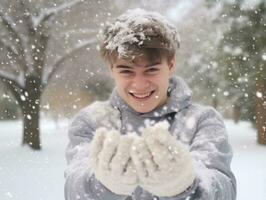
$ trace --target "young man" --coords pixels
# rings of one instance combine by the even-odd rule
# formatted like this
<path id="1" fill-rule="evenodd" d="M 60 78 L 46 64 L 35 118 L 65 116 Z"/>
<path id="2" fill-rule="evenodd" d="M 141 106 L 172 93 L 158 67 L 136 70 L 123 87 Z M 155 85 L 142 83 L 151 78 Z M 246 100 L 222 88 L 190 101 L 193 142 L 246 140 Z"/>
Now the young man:
<path id="1" fill-rule="evenodd" d="M 236 180 L 230 168 L 232 152 L 222 118 L 213 108 L 201 106 L 191 102 L 191 91 L 183 80 L 179 77 L 173 76 L 176 64 L 175 53 L 180 44 L 175 28 L 157 13 L 137 9 L 129 11 L 117 18 L 113 24 L 108 25 L 103 33 L 104 37 L 101 47 L 102 56 L 108 62 L 110 73 L 114 80 L 116 86 L 108 101 L 96 102 L 81 110 L 74 118 L 69 130 L 69 144 L 66 150 L 68 165 L 66 172 L 65 195 L 65 200 L 86 200 L 90 199 L 99 200 L 118 200 L 122 199 L 149 200 L 157 199 L 164 200 L 186 200 L 190 199 L 207 200 L 236 200 Z"/>

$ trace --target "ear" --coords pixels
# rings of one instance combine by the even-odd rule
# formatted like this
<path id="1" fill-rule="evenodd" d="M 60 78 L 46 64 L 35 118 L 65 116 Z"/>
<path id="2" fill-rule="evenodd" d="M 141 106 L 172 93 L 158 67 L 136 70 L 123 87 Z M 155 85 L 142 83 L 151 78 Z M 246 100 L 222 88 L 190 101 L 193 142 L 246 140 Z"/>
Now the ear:
<path id="1" fill-rule="evenodd" d="M 176 66 L 176 60 L 175 55 L 168 63 L 169 71 L 170 75 L 174 73 Z"/>

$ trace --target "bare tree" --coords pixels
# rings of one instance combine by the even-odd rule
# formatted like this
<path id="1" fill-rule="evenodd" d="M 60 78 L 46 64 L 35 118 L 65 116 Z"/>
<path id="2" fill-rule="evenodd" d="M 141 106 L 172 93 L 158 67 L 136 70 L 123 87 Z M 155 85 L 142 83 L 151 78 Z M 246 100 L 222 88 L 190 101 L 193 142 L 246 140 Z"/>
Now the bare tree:
<path id="1" fill-rule="evenodd" d="M 33 149 L 37 150 L 41 149 L 39 121 L 40 105 L 41 96 L 53 76 L 62 65 L 61 65 L 65 60 L 74 56 L 78 51 L 83 50 L 91 45 L 95 44 L 96 39 L 92 37 L 73 46 L 63 54 L 55 60 L 53 64 L 47 64 L 47 47 L 52 37 L 52 29 L 55 24 L 55 20 L 59 13 L 72 8 L 78 4 L 83 2 L 83 0 L 74 0 L 64 1 L 59 5 L 53 7 L 42 9 L 38 11 L 31 9 L 30 4 L 25 2 L 24 0 L 13 1 L 17 13 L 13 13 L 0 4 L 0 79 L 4 85 L 8 88 L 18 103 L 23 115 L 24 128 L 22 144 L 30 146 Z"/>

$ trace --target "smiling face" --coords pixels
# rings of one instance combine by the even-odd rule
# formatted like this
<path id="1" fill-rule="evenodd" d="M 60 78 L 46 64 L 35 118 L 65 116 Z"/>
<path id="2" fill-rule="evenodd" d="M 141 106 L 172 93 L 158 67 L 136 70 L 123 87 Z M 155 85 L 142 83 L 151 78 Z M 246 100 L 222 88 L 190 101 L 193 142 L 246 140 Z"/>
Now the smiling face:
<path id="1" fill-rule="evenodd" d="M 137 112 L 141 113 L 145 113 L 149 112 L 153 110 L 159 106 L 164 104 L 167 99 L 167 91 L 169 83 L 169 79 L 174 72 L 175 64 L 175 60 L 174 58 L 169 61 L 164 57 L 151 61 L 144 56 L 136 57 L 132 62 L 118 58 L 112 62 L 110 69 L 113 78 L 114 78 L 118 93 L 123 100 L 133 109 Z"/>

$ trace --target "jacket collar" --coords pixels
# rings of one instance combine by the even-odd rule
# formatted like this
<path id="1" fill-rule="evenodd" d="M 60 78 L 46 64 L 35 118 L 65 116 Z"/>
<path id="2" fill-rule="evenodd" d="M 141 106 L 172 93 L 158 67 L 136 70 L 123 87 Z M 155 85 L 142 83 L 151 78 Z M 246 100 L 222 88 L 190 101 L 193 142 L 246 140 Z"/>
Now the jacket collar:
<path id="1" fill-rule="evenodd" d="M 165 115 L 170 113 L 177 112 L 182 109 L 190 105 L 191 104 L 191 100 L 192 92 L 189 87 L 182 78 L 177 76 L 172 76 L 169 81 L 168 94 L 168 98 L 165 104 L 156 108 L 152 111 L 147 113 L 142 114 L 137 112 L 134 110 L 121 98 L 117 92 L 116 88 L 115 87 L 113 91 L 109 98 L 110 104 L 122 112 L 131 112 L 137 115 L 144 117 L 161 117 Z"/>

